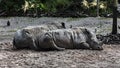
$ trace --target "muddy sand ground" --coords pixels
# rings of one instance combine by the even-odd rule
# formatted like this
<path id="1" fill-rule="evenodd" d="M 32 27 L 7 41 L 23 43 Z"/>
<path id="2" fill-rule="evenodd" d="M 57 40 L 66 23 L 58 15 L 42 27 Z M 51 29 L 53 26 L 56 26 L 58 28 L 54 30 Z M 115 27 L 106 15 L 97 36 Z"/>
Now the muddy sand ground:
<path id="1" fill-rule="evenodd" d="M 20 17 L 9 17 L 5 18 L 0 18 L 0 68 L 120 68 L 120 45 L 108 45 L 104 44 L 103 46 L 104 50 L 100 51 L 92 50 L 84 50 L 80 49 L 76 50 L 77 49 L 72 50 L 56 51 L 37 51 L 24 49 L 22 50 L 13 50 L 12 44 L 12 40 L 15 32 L 16 30 L 20 29 L 29 25 L 38 25 L 49 22 L 56 21 L 65 22 L 67 26 L 68 29 L 71 24 L 74 27 L 80 26 L 89 28 L 93 31 L 95 31 L 95 29 L 97 29 L 96 34 L 106 34 L 111 32 L 112 23 L 112 19 L 110 18 L 95 18 L 91 17 L 85 18 L 50 18 L 46 17 L 38 18 Z M 11 26 L 6 26 L 6 22 L 9 20 L 11 22 Z M 118 25 L 120 25 L 120 19 L 118 19 Z M 119 28 L 118 31 L 119 33 Z"/>

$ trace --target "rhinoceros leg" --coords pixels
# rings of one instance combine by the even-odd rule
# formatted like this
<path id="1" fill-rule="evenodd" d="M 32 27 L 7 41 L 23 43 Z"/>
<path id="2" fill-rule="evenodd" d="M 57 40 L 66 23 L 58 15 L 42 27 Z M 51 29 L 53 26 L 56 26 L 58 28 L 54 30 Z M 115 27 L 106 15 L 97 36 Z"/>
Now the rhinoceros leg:
<path id="1" fill-rule="evenodd" d="M 49 38 L 53 36 L 50 34 L 46 34 L 46 37 L 50 42 L 53 49 L 59 50 L 62 51 L 60 50 L 65 50 L 65 48 L 58 47 L 55 43 L 55 41 L 56 40 L 52 39 Z"/>
<path id="2" fill-rule="evenodd" d="M 55 43 L 53 39 L 51 42 L 52 43 L 52 47 L 55 49 L 61 51 L 66 49 L 64 48 L 58 47 Z"/>
<path id="3" fill-rule="evenodd" d="M 53 37 L 49 34 L 47 33 L 36 37 L 35 42 L 34 40 L 35 44 L 35 50 L 47 50 L 51 49 L 56 50 L 64 50 L 65 48 L 58 47 L 55 43 L 55 41 L 50 37 Z"/>
<path id="4" fill-rule="evenodd" d="M 31 48 L 29 49 L 38 50 L 38 48 L 35 43 L 35 40 L 33 38 L 31 42 L 33 44 L 29 46 Z"/>
<path id="5" fill-rule="evenodd" d="M 90 49 L 90 47 L 88 43 L 84 42 L 83 42 L 80 44 L 82 49 Z"/>

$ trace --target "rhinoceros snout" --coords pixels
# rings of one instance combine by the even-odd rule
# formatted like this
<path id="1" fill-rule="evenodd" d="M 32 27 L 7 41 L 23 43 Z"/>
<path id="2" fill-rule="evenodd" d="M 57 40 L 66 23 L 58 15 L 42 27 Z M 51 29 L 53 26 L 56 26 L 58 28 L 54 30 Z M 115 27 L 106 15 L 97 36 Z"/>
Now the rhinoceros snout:
<path id="1" fill-rule="evenodd" d="M 90 49 L 95 50 L 103 50 L 103 47 L 101 46 L 95 46 L 97 47 L 93 47 Z"/>
<path id="2" fill-rule="evenodd" d="M 102 48 L 103 43 L 101 41 L 100 43 L 96 42 L 91 42 L 91 46 L 90 44 L 92 50 L 103 50 L 103 46 Z"/>
<path id="3" fill-rule="evenodd" d="M 95 48 L 95 50 L 103 50 L 103 47 L 101 46 L 97 46 L 99 47 Z"/>
<path id="4" fill-rule="evenodd" d="M 103 50 L 103 49 L 102 45 L 100 48 L 99 46 L 99 50 Z"/>

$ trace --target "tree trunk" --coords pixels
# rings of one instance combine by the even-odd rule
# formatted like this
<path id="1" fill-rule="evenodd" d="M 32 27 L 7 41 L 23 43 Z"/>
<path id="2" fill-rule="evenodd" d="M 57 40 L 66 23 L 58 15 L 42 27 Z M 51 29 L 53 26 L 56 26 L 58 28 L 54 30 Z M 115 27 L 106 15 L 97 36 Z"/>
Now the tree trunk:
<path id="1" fill-rule="evenodd" d="M 117 34 L 117 0 L 114 0 L 113 11 L 113 19 L 112 30 L 112 34 Z"/>
<path id="2" fill-rule="evenodd" d="M 99 0 L 97 0 L 97 17 L 99 17 Z"/>

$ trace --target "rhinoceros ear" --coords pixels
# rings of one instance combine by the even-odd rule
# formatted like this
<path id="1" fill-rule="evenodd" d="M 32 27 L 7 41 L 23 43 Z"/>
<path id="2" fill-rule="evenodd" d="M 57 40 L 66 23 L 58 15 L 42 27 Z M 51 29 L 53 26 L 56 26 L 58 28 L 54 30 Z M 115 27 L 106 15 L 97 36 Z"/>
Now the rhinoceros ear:
<path id="1" fill-rule="evenodd" d="M 65 23 L 63 22 L 61 22 L 62 27 L 65 28 L 66 28 Z"/>
<path id="2" fill-rule="evenodd" d="M 100 42 L 102 46 L 106 40 L 107 39 L 104 39 L 101 41 Z"/>
<path id="3" fill-rule="evenodd" d="M 100 41 L 100 46 L 102 46 L 104 42 L 105 41 Z"/>

